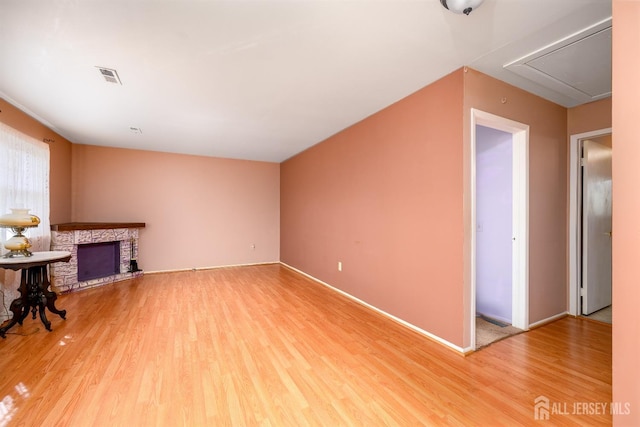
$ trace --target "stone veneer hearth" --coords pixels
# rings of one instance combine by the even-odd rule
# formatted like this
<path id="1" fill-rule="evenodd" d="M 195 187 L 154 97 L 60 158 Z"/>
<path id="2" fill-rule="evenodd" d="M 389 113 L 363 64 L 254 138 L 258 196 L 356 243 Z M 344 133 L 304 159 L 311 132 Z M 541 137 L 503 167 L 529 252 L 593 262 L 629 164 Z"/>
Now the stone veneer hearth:
<path id="1" fill-rule="evenodd" d="M 145 223 L 69 223 L 52 225 L 51 240 L 51 251 L 67 251 L 71 253 L 71 260 L 67 263 L 58 263 L 50 265 L 50 279 L 52 286 L 57 292 L 64 293 L 99 286 L 132 278 L 142 275 L 142 271 L 130 272 L 131 249 L 133 242 L 134 252 L 134 259 L 137 259 L 139 229 L 145 227 Z M 120 242 L 120 273 L 113 275 L 81 282 L 78 281 L 78 261 L 77 257 L 78 245 L 94 243 L 115 242 Z"/>

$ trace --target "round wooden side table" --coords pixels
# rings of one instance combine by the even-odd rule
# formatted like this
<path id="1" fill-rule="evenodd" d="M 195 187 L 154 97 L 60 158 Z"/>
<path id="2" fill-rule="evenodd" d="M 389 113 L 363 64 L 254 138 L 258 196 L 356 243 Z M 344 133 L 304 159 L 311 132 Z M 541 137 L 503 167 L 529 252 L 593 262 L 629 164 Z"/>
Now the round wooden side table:
<path id="1" fill-rule="evenodd" d="M 21 324 L 31 310 L 34 320 L 38 311 L 41 320 L 47 330 L 51 332 L 51 324 L 46 317 L 45 308 L 65 319 L 66 310 L 59 310 L 55 307 L 56 293 L 49 290 L 50 284 L 47 266 L 53 263 L 70 261 L 71 253 L 64 251 L 46 251 L 44 252 L 33 252 L 33 256 L 27 257 L 0 258 L 0 268 L 9 269 L 16 271 L 21 270 L 21 279 L 19 289 L 20 297 L 11 302 L 10 309 L 13 315 L 8 324 L 0 328 L 0 337 L 4 338 L 7 331 L 17 323 Z"/>

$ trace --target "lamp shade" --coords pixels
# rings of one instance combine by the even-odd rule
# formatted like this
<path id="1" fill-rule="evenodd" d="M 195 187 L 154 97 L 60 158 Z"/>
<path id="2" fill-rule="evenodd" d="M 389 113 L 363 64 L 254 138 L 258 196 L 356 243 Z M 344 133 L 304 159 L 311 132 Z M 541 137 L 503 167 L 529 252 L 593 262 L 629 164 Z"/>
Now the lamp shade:
<path id="1" fill-rule="evenodd" d="M 37 227 L 41 220 L 35 215 L 29 214 L 29 209 L 19 209 L 11 209 L 11 213 L 0 216 L 0 227 L 5 228 L 11 228 L 16 234 L 4 243 L 5 248 L 10 251 L 2 256 L 8 258 L 19 256 L 29 257 L 33 255 L 29 250 L 31 243 L 27 237 L 21 233 L 27 228 Z"/>
<path id="2" fill-rule="evenodd" d="M 13 208 L 11 213 L 0 216 L 0 226 L 9 227 L 32 227 L 36 226 L 40 223 L 40 219 L 35 215 L 29 214 L 29 209 L 23 209 Z"/>
<path id="3" fill-rule="evenodd" d="M 469 15 L 470 12 L 480 6 L 484 0 L 440 0 L 442 5 L 447 9 L 455 13 Z"/>

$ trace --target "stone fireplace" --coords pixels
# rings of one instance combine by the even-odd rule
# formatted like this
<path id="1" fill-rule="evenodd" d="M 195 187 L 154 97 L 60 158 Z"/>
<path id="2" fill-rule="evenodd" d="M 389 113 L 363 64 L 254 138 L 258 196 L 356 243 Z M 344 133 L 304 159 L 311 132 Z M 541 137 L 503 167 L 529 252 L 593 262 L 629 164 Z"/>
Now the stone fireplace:
<path id="1" fill-rule="evenodd" d="M 138 241 L 139 229 L 145 227 L 145 223 L 69 223 L 52 225 L 51 242 L 51 251 L 67 251 L 71 253 L 71 260 L 67 263 L 57 263 L 50 266 L 51 285 L 59 292 L 64 293 L 99 286 L 128 279 L 142 275 L 142 271 L 137 269 Z"/>

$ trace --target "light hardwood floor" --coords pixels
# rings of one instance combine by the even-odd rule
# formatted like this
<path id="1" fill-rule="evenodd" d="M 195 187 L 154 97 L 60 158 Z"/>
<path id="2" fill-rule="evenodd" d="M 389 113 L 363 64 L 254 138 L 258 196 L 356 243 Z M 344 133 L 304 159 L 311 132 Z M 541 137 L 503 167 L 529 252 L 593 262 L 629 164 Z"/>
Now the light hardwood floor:
<path id="1" fill-rule="evenodd" d="M 68 310 L 67 321 L 49 313 L 53 331 L 48 333 L 39 322 L 28 317 L 23 326 L 15 326 L 0 344 L 0 426 L 219 426 L 458 425 L 540 425 L 534 418 L 534 401 L 539 395 L 548 398 L 552 409 L 563 409 L 563 413 L 551 413 L 548 425 L 610 425 L 611 415 L 574 415 L 574 404 L 585 402 L 611 403 L 611 326 L 570 317 L 499 342 L 466 357 L 407 329 L 278 264 L 200 271 L 157 274 L 59 297 L 57 307 Z"/>

